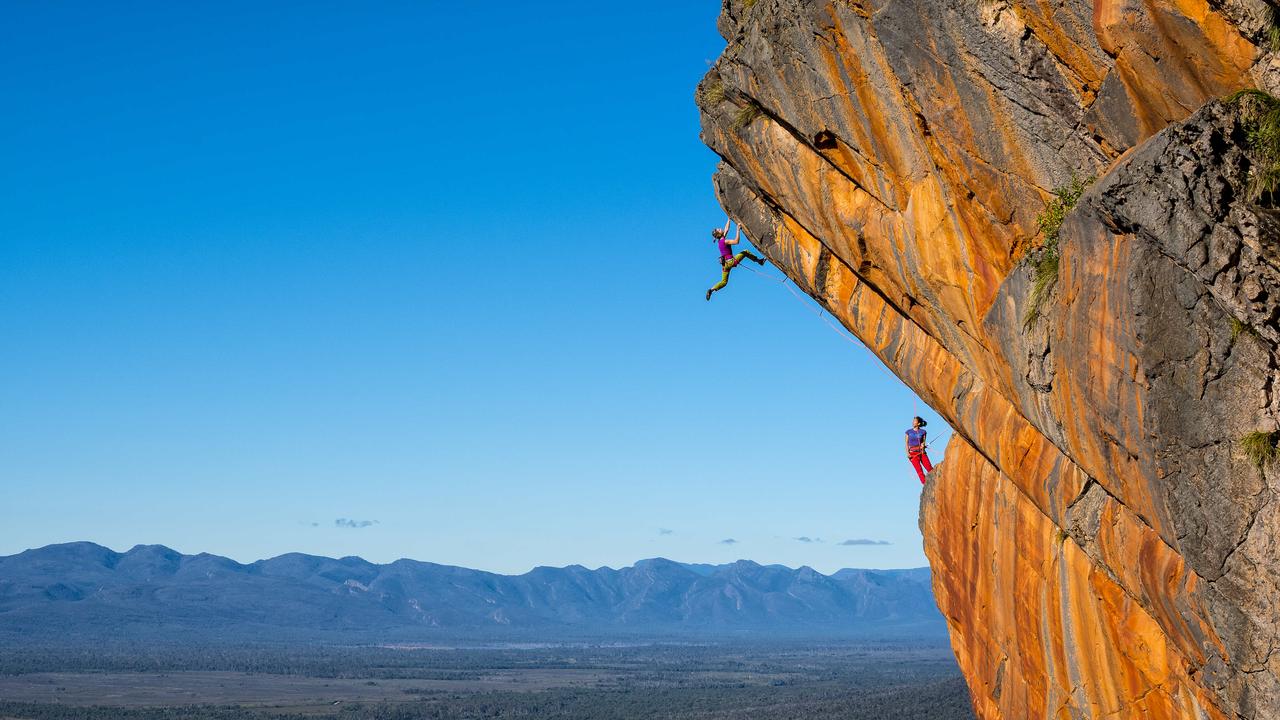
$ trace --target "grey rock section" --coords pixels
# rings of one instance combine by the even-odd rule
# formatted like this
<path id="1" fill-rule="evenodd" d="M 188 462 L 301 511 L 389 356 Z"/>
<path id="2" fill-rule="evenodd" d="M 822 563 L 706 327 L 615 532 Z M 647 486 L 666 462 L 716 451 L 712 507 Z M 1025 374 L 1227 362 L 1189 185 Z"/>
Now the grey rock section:
<path id="1" fill-rule="evenodd" d="M 1241 452 L 1238 441 L 1247 431 L 1275 431 L 1280 402 L 1274 393 L 1280 370 L 1276 344 L 1280 339 L 1280 234 L 1274 211 L 1260 208 L 1247 197 L 1247 180 L 1252 164 L 1238 114 L 1223 103 L 1211 103 L 1184 122 L 1158 134 L 1120 164 L 1082 199 L 1064 248 L 1064 258 L 1081 266 L 1110 248 L 1088 226 L 1099 222 L 1120 243 L 1129 243 L 1129 275 L 1112 282 L 1117 292 L 1128 292 L 1134 332 L 1132 349 L 1144 370 L 1141 415 L 1154 471 L 1153 488 L 1161 495 L 1177 537 L 1168 539 L 1208 587 L 1205 597 L 1211 619 L 1225 645 L 1230 670 L 1219 679 L 1221 691 L 1238 701 L 1242 717 L 1280 718 L 1280 467 L 1255 468 Z M 1254 330 L 1231 338 L 1231 318 Z"/>
<path id="2" fill-rule="evenodd" d="M 1276 7 L 1265 0 L 1213 0 L 1208 4 L 1218 9 L 1245 35 L 1260 45 L 1269 42 L 1268 32 L 1278 20 Z"/>
<path id="3" fill-rule="evenodd" d="M 1062 226 L 1060 281 L 1040 323 L 1024 332 L 1020 322 L 1030 290 L 1029 267 L 1011 273 L 984 326 L 1025 378 L 1017 399 L 1025 415 L 1070 457 L 1078 453 L 1077 439 L 1089 436 L 1111 451 L 1112 470 L 1091 480 L 1063 517 L 1063 528 L 1102 569 L 1112 573 L 1096 543 L 1104 504 L 1150 496 L 1157 517 L 1141 517 L 1153 528 L 1169 529 L 1163 538 L 1201 582 L 1196 597 L 1166 598 L 1156 617 L 1195 616 L 1198 602 L 1224 647 L 1204 638 L 1203 681 L 1243 718 L 1280 718 L 1280 466 L 1255 467 L 1243 454 L 1239 442 L 1247 432 L 1277 430 L 1280 402 L 1275 391 L 1280 375 L 1280 223 L 1275 210 L 1258 206 L 1248 196 L 1249 176 L 1255 164 L 1236 108 L 1216 101 L 1145 142 L 1090 188 Z M 1065 387 L 1093 400 L 1088 413 L 1063 418 L 1054 410 L 1074 404 L 1049 401 Z M 1250 329 L 1233 337 L 1232 320 Z"/>
<path id="4" fill-rule="evenodd" d="M 1224 311 L 1249 325 L 1274 347 L 1280 340 L 1280 237 L 1277 210 L 1259 208 L 1247 198 L 1247 179 L 1254 165 L 1247 148 L 1246 132 L 1231 105 L 1212 103 L 1184 122 L 1163 131 L 1115 168 L 1085 200 L 1085 205 L 1116 232 L 1135 235 L 1200 283 Z"/>

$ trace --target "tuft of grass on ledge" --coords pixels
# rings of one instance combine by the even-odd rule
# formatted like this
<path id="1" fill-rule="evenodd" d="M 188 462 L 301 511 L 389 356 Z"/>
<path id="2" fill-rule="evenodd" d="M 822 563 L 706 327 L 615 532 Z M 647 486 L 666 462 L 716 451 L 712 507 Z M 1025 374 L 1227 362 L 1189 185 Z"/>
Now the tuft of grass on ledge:
<path id="1" fill-rule="evenodd" d="M 1239 108 L 1248 144 L 1257 166 L 1251 170 L 1249 192 L 1251 200 L 1258 201 L 1280 189 L 1280 100 L 1266 92 L 1255 89 L 1244 89 L 1231 95 L 1225 100 Z"/>
<path id="2" fill-rule="evenodd" d="M 1029 296 L 1028 307 L 1024 315 L 1023 322 L 1024 330 L 1030 330 L 1038 321 L 1041 315 L 1042 309 L 1057 281 L 1060 259 L 1055 247 L 1051 253 L 1047 249 L 1037 258 L 1033 261 L 1033 275 L 1031 291 Z"/>
<path id="3" fill-rule="evenodd" d="M 763 115 L 763 110 L 759 104 L 753 100 L 749 100 L 746 104 L 739 109 L 734 119 L 734 127 L 740 129 L 747 127 L 757 119 Z"/>
<path id="4" fill-rule="evenodd" d="M 1036 217 L 1038 233 L 1043 239 L 1037 254 L 1032 261 L 1033 271 L 1032 286 L 1027 308 L 1023 318 L 1024 332 L 1034 326 L 1041 316 L 1044 305 L 1056 284 L 1060 260 L 1058 246 L 1060 229 L 1066 217 L 1095 178 L 1091 176 L 1081 179 L 1073 173 L 1070 181 L 1054 190 L 1054 197 Z"/>
<path id="5" fill-rule="evenodd" d="M 1277 445 L 1277 437 L 1280 433 L 1272 432 L 1255 431 L 1245 434 L 1240 441 L 1240 445 L 1247 458 L 1260 469 L 1280 457 L 1280 449 Z"/>
<path id="6" fill-rule="evenodd" d="M 1229 318 L 1230 328 L 1230 338 L 1232 342 L 1236 341 L 1240 336 L 1258 337 L 1257 330 L 1248 324 L 1233 316 Z"/>
<path id="7" fill-rule="evenodd" d="M 707 83 L 703 88 L 701 95 L 701 99 L 704 106 L 708 107 L 712 107 L 724 101 L 726 97 L 726 89 L 724 81 L 718 78 Z"/>

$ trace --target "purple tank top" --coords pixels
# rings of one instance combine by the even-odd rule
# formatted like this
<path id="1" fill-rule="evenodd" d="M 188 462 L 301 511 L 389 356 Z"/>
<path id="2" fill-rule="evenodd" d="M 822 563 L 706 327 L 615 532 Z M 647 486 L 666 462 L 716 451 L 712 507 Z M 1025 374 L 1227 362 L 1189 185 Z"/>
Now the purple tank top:
<path id="1" fill-rule="evenodd" d="M 724 237 L 722 237 L 717 240 L 720 253 L 722 260 L 732 259 L 733 255 Z"/>

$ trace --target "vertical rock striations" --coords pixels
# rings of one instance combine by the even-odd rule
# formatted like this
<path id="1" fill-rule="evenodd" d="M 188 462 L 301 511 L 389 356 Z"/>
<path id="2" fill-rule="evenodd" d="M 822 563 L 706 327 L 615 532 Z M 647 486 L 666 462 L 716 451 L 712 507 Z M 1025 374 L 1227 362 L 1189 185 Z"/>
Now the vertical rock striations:
<path id="1" fill-rule="evenodd" d="M 981 718 L 1280 718 L 1280 467 L 1247 458 L 1239 442 L 1248 432 L 1275 432 L 1280 414 L 1280 217 L 1250 200 L 1250 175 L 1258 167 L 1240 111 L 1219 99 L 1240 87 L 1280 85 L 1268 40 L 1273 10 L 1260 0 L 1104 0 L 1047 4 L 1026 0 L 726 0 L 718 26 L 730 45 L 698 88 L 705 142 L 723 159 L 714 181 L 721 202 L 776 265 L 844 324 L 957 431 L 922 500 L 920 522 L 934 570 L 934 589 Z M 1036 219 L 1055 187 L 1086 177 L 1097 178 L 1061 226 L 1055 281 L 1036 321 L 1026 323 L 1038 250 Z"/>

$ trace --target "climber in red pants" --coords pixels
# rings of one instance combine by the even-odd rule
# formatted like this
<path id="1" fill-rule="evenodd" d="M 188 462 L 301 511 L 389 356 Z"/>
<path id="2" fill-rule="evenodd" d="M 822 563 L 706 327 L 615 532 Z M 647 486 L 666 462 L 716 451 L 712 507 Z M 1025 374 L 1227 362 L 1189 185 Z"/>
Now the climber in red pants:
<path id="1" fill-rule="evenodd" d="M 913 419 L 912 428 L 906 431 L 906 449 L 908 458 L 917 472 L 922 485 L 926 483 L 926 473 L 931 472 L 933 468 L 926 451 L 927 445 L 926 439 L 927 433 L 923 428 L 928 423 L 916 415 Z"/>

